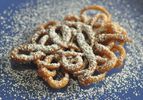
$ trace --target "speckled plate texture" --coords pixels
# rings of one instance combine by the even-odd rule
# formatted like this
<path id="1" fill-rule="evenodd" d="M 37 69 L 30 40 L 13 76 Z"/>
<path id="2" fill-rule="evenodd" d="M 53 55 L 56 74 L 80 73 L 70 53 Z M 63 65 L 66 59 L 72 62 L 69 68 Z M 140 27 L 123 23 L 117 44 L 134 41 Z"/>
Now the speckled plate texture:
<path id="1" fill-rule="evenodd" d="M 5 3 L 10 1 L 8 0 L 0 0 L 0 8 L 2 8 L 0 15 L 0 100 L 35 100 L 39 99 L 48 100 L 54 99 L 52 100 L 87 100 L 91 99 L 96 100 L 141 100 L 143 96 L 143 30 L 142 32 L 143 26 L 143 0 L 29 0 L 21 1 L 15 0 Z M 133 39 L 133 43 L 124 45 L 127 52 L 127 56 L 123 66 L 121 68 L 110 71 L 107 76 L 106 79 L 98 83 L 93 84 L 87 87 L 83 87 L 79 86 L 78 82 L 71 79 L 68 86 L 63 89 L 59 90 L 52 89 L 40 78 L 37 75 L 35 66 L 31 64 L 12 64 L 9 58 L 9 53 L 12 48 L 20 44 L 25 43 L 28 39 L 33 33 L 33 31 L 38 24 L 52 20 L 62 20 L 64 16 L 70 13 L 78 14 L 80 9 L 88 5 L 92 5 L 94 4 L 101 5 L 107 8 L 112 15 L 114 21 L 118 22 L 121 25 L 126 28 L 129 36 Z M 7 4 L 10 7 L 4 8 Z"/>

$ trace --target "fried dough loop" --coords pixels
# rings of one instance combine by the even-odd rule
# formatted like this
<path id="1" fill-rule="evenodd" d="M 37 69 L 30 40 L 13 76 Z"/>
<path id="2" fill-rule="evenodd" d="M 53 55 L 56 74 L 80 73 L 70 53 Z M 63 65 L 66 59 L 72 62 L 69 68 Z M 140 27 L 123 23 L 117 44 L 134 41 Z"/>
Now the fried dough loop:
<path id="1" fill-rule="evenodd" d="M 38 70 L 37 71 L 38 75 L 49 84 L 50 87 L 57 89 L 63 88 L 68 85 L 70 78 L 70 74 L 77 79 L 81 85 L 89 85 L 95 82 L 98 82 L 103 80 L 108 72 L 113 69 L 122 66 L 123 63 L 126 56 L 126 51 L 123 45 L 127 42 L 131 42 L 131 40 L 128 36 L 126 30 L 118 24 L 112 21 L 111 15 L 104 7 L 97 5 L 91 5 L 93 6 L 88 6 L 84 8 L 80 11 L 80 15 L 76 15 L 72 14 L 65 16 L 63 21 L 60 22 L 56 21 L 50 21 L 46 23 L 39 25 L 37 29 L 34 31 L 35 33 L 30 39 L 30 43 L 20 45 L 12 50 L 10 55 L 13 60 L 20 62 L 34 62 L 37 66 Z M 93 15 L 89 15 L 85 13 L 90 10 L 95 10 L 101 12 Z M 63 73 L 63 78 L 59 79 L 55 79 L 59 72 Z M 99 75 L 94 75 L 97 71 Z"/>

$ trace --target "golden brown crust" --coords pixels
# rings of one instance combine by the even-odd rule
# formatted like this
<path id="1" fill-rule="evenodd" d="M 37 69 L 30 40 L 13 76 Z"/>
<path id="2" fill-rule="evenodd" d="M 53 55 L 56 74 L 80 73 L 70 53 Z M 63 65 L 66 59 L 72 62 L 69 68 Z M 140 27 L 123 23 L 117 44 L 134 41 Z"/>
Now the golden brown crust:
<path id="1" fill-rule="evenodd" d="M 88 6 L 84 8 L 80 11 L 80 15 L 67 15 L 62 22 L 52 21 L 42 24 L 35 30 L 35 34 L 32 37 L 29 44 L 24 44 L 17 47 L 12 50 L 11 54 L 11 58 L 19 62 L 28 62 L 33 61 L 37 65 L 38 69 L 37 74 L 44 80 L 53 88 L 59 89 L 65 87 L 68 83 L 70 78 L 69 73 L 76 77 L 80 84 L 85 86 L 93 83 L 98 82 L 104 79 L 106 75 L 106 73 L 114 68 L 121 66 L 126 56 L 126 52 L 124 46 L 125 42 L 129 42 L 132 40 L 128 36 L 126 30 L 118 24 L 112 21 L 111 15 L 104 7 L 96 5 L 91 5 L 93 6 Z M 59 80 L 55 80 L 54 78 L 61 69 L 65 76 Z M 100 13 L 90 16 L 86 14 L 87 10 L 93 10 L 100 11 Z M 99 73 L 99 75 L 94 75 L 95 71 Z M 117 51 L 120 55 L 115 55 Z"/>

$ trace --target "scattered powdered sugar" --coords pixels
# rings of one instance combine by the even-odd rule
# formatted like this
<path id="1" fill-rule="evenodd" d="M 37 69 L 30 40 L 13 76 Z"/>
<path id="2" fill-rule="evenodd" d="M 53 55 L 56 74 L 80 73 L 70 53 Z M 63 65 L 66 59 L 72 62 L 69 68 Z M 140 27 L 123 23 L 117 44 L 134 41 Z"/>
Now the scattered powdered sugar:
<path id="1" fill-rule="evenodd" d="M 38 24 L 45 22 L 49 20 L 62 20 L 64 16 L 69 13 L 73 13 L 78 14 L 80 9 L 86 5 L 93 4 L 93 1 L 79 0 L 60 0 L 60 2 L 56 0 L 37 0 L 36 2 L 32 2 L 21 4 L 20 9 L 12 9 L 14 6 L 3 12 L 0 16 L 0 47 L 1 45 L 0 52 L 0 90 L 1 88 L 0 95 L 0 100 L 13 98 L 18 99 L 51 99 L 55 100 L 56 99 L 66 99 L 64 98 L 73 99 L 86 99 L 84 98 L 91 99 L 103 99 L 107 100 L 114 99 L 122 100 L 120 99 L 125 98 L 128 100 L 132 98 L 131 95 L 137 96 L 141 95 L 143 87 L 143 36 L 142 31 L 143 23 L 143 16 L 139 13 L 135 14 L 132 12 L 137 12 L 137 9 L 132 7 L 124 0 L 102 0 L 96 1 L 96 4 L 102 5 L 106 7 L 112 13 L 113 19 L 118 22 L 127 29 L 129 36 L 133 39 L 133 43 L 126 45 L 127 56 L 124 65 L 124 67 L 120 69 L 116 72 L 110 72 L 113 74 L 108 75 L 104 81 L 97 83 L 87 87 L 80 87 L 78 83 L 72 79 L 70 80 L 70 84 L 65 88 L 61 90 L 54 90 L 49 87 L 42 79 L 38 77 L 36 72 L 36 68 L 30 64 L 16 64 L 18 65 L 11 64 L 9 57 L 9 53 L 12 48 L 18 45 L 27 41 L 29 37 L 34 34 L 32 32 Z M 122 5 L 117 5 L 122 2 Z"/>

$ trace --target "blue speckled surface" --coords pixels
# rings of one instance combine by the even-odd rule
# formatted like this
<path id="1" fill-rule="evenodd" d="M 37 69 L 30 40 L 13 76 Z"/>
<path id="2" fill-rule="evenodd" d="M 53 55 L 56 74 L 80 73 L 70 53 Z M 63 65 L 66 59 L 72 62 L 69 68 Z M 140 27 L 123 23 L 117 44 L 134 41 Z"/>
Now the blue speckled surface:
<path id="1" fill-rule="evenodd" d="M 116 0 L 107 0 L 111 2 L 112 2 L 112 6 L 116 7 L 119 11 L 121 11 L 121 18 L 120 18 L 122 21 L 122 18 L 129 20 L 127 19 L 134 19 L 138 25 L 136 25 L 135 29 L 134 27 L 134 31 L 137 27 L 138 30 L 142 30 L 143 26 L 139 26 L 143 24 L 139 24 L 142 23 L 143 23 L 143 20 L 137 19 L 138 16 L 143 15 L 143 0 L 124 0 L 124 2 L 123 4 L 119 2 L 117 4 Z M 30 0 L 0 0 L 0 11 L 1 15 L 4 10 L 8 9 L 8 6 L 11 6 L 12 4 L 17 5 L 21 5 L 23 3 L 30 2 Z M 119 93 L 117 94 L 119 98 L 123 100 L 127 97 L 130 97 L 131 100 L 142 100 L 143 96 L 143 91 L 142 89 L 137 87 L 138 91 L 140 91 L 140 94 L 142 95 L 138 96 L 132 95 L 132 90 L 133 92 L 132 88 L 128 90 L 128 94 L 127 92 L 125 96 L 120 95 L 123 93 Z M 11 100 L 15 98 L 18 100 L 20 100 L 23 98 L 19 97 L 14 97 L 16 96 L 12 95 L 16 93 L 6 94 L 4 95 L 2 91 L 0 91 L 0 100 L 1 100 L 2 97 L 2 100 Z M 0 86 L 0 90 L 1 90 L 6 87 L 8 87 L 7 90 L 8 92 L 10 89 L 11 86 L 12 88 L 12 84 L 10 84 L 6 83 L 5 87 Z M 98 0 L 98 3 L 97 0 L 92 0 L 92 3 L 102 4 L 103 5 L 107 3 L 101 3 L 100 0 Z M 29 99 L 31 98 L 27 98 L 29 94 L 24 94 L 27 93 L 27 92 L 21 92 L 20 95 L 25 96 L 25 98 Z M 63 94 L 66 90 L 66 88 L 62 90 L 55 91 L 57 90 L 49 90 L 52 91 L 51 94 L 54 92 L 58 92 L 61 91 Z M 117 70 L 111 71 L 109 74 L 109 75 L 116 72 L 120 72 L 121 69 L 119 69 Z M 22 88 L 18 88 L 18 90 L 27 91 L 24 87 L 20 87 Z M 103 95 L 99 97 L 101 98 L 100 99 L 102 100 L 106 98 L 108 98 Z M 123 14 L 122 16 L 122 13 L 126 13 L 131 15 L 127 18 L 126 14 Z M 11 33 L 10 30 L 7 30 L 10 36 L 11 35 L 15 33 Z M 89 99 L 94 99 L 94 96 L 90 96 Z M 17 10 L 20 8 L 16 8 L 16 6 L 15 6 L 12 8 Z M 109 9 L 110 11 L 110 7 L 109 5 L 105 5 Z M 3 43 L 0 42 L 0 46 L 3 46 Z M 109 12 L 113 13 L 113 16 L 117 16 L 111 11 Z M 102 85 L 102 81 L 101 84 L 97 84 L 100 88 L 100 85 Z M 0 30 L 2 30 L 2 26 L 0 26 Z M 130 7 L 127 7 L 127 10 L 126 7 L 128 5 L 130 5 Z M 46 97 L 44 97 L 42 98 L 46 100 Z M 142 32 L 138 34 L 143 34 L 143 32 L 139 31 Z M 89 87 L 88 88 L 95 86 L 93 85 Z M 34 95 L 36 98 L 36 94 L 31 94 Z M 4 35 L 0 33 L 0 36 Z M 2 62 L 2 59 L 0 59 L 0 62 Z M 2 68 L 5 65 L 1 65 Z M 75 95 L 78 97 L 78 94 Z M 7 17 L 9 16 L 5 16 L 5 18 Z M 12 81 L 13 83 L 13 80 L 9 80 Z M 113 97 L 110 98 L 114 99 Z M 133 10 L 136 9 L 136 11 Z M 29 93 L 33 93 L 31 92 L 29 92 Z M 139 72 L 140 73 L 143 71 Z M 115 20 L 117 20 L 116 18 Z M 1 37 L 0 39 L 2 39 Z M 5 45 L 7 45 L 6 43 Z M 141 80 L 143 80 L 142 78 Z M 142 66 L 143 68 L 143 65 Z"/>

